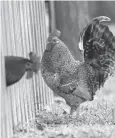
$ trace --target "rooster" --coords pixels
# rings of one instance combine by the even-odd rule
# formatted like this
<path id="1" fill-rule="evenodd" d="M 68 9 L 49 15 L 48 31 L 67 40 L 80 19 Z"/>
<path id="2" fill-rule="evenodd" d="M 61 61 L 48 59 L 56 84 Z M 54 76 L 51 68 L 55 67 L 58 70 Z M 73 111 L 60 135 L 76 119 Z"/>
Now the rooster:
<path id="1" fill-rule="evenodd" d="M 110 18 L 109 18 L 105 16 L 101 16 L 93 19 L 83 30 L 80 35 L 79 47 L 82 52 L 83 52 L 84 60 L 83 62 L 76 61 L 65 44 L 58 38 L 60 36 L 60 32 L 55 30 L 48 38 L 46 48 L 43 55 L 41 63 L 41 70 L 43 78 L 46 83 L 53 91 L 55 93 L 65 99 L 66 103 L 71 107 L 70 114 L 71 114 L 78 109 L 79 105 L 84 102 L 87 101 L 92 101 L 97 90 L 100 89 L 110 74 L 112 74 L 115 58 L 115 39 L 112 33 L 106 25 L 102 24 L 103 21 L 110 21 Z"/>
<path id="2" fill-rule="evenodd" d="M 27 72 L 27 76 L 28 80 L 30 78 L 32 78 L 33 74 L 34 71 L 36 74 L 40 67 L 40 57 L 37 57 L 35 53 L 31 52 L 29 54 L 30 59 L 25 58 L 16 56 L 5 56 L 5 62 L 6 78 L 6 86 L 9 86 L 17 82 L 22 78 L 26 71 Z"/>

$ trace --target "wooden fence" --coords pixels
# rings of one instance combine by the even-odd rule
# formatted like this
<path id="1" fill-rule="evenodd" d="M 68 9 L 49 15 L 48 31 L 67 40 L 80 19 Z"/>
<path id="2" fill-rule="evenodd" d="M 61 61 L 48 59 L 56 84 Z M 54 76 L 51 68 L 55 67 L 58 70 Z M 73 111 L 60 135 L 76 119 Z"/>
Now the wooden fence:
<path id="1" fill-rule="evenodd" d="M 1 137 L 4 138 L 9 138 L 13 135 L 13 131 L 16 126 L 20 123 L 29 122 L 30 120 L 35 118 L 35 115 L 37 111 L 43 109 L 44 106 L 51 103 L 53 98 L 53 94 L 51 90 L 47 87 L 43 80 L 40 72 L 31 79 L 27 80 L 25 76 L 17 83 L 9 87 L 5 87 L 5 74 L 4 59 L 4 55 L 12 55 L 25 57 L 27 58 L 30 51 L 36 52 L 38 56 L 42 57 L 43 52 L 45 48 L 46 40 L 46 35 L 45 14 L 45 9 L 44 2 L 40 1 L 24 1 L 18 2 L 14 1 L 10 1 L 8 2 L 0 2 L 1 8 L 1 39 L 2 41 L 1 45 L 2 49 L 1 54 L 1 87 L 2 85 L 1 92 Z"/>

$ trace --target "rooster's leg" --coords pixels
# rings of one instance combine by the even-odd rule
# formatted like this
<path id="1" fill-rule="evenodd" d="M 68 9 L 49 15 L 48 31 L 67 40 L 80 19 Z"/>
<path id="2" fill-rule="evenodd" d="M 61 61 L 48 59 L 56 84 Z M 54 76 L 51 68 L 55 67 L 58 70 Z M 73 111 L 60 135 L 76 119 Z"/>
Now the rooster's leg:
<path id="1" fill-rule="evenodd" d="M 71 107 L 70 111 L 70 115 L 68 116 L 72 117 L 76 117 L 75 118 L 79 116 L 79 107 Z"/>

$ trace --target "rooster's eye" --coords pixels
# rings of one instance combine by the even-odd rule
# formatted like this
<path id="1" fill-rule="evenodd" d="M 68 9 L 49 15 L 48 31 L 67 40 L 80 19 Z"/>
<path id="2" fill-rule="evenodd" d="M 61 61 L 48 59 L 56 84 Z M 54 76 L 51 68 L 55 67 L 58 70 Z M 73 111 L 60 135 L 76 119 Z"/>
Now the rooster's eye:
<path id="1" fill-rule="evenodd" d="M 59 44 L 59 40 L 55 39 L 53 39 L 52 42 L 57 44 L 58 42 Z"/>

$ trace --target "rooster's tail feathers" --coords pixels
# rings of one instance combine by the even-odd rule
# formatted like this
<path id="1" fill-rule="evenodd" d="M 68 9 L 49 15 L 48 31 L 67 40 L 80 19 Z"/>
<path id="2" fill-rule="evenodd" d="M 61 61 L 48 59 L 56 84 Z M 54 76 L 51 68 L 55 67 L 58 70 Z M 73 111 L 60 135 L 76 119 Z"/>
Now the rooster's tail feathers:
<path id="1" fill-rule="evenodd" d="M 106 21 L 111 21 L 111 19 L 109 17 L 105 16 L 101 16 L 94 18 L 91 22 L 87 23 L 89 24 L 85 26 L 85 29 L 84 27 L 80 34 L 79 41 L 79 49 L 82 51 L 84 51 L 84 45 L 85 41 L 84 43 L 85 39 L 89 39 L 90 34 L 93 30 L 93 26 L 95 26 L 95 24 L 100 23 Z"/>
<path id="2" fill-rule="evenodd" d="M 105 16 L 101 16 L 93 19 L 83 30 L 80 36 L 79 47 L 79 49 L 83 51 L 84 57 L 84 61 L 89 63 L 96 62 L 92 64 L 99 65 L 100 69 L 104 69 L 105 71 L 110 72 L 111 68 L 113 70 L 115 66 L 115 37 L 111 31 L 110 30 L 108 26 L 102 23 L 104 21 L 110 21 L 111 19 Z"/>

